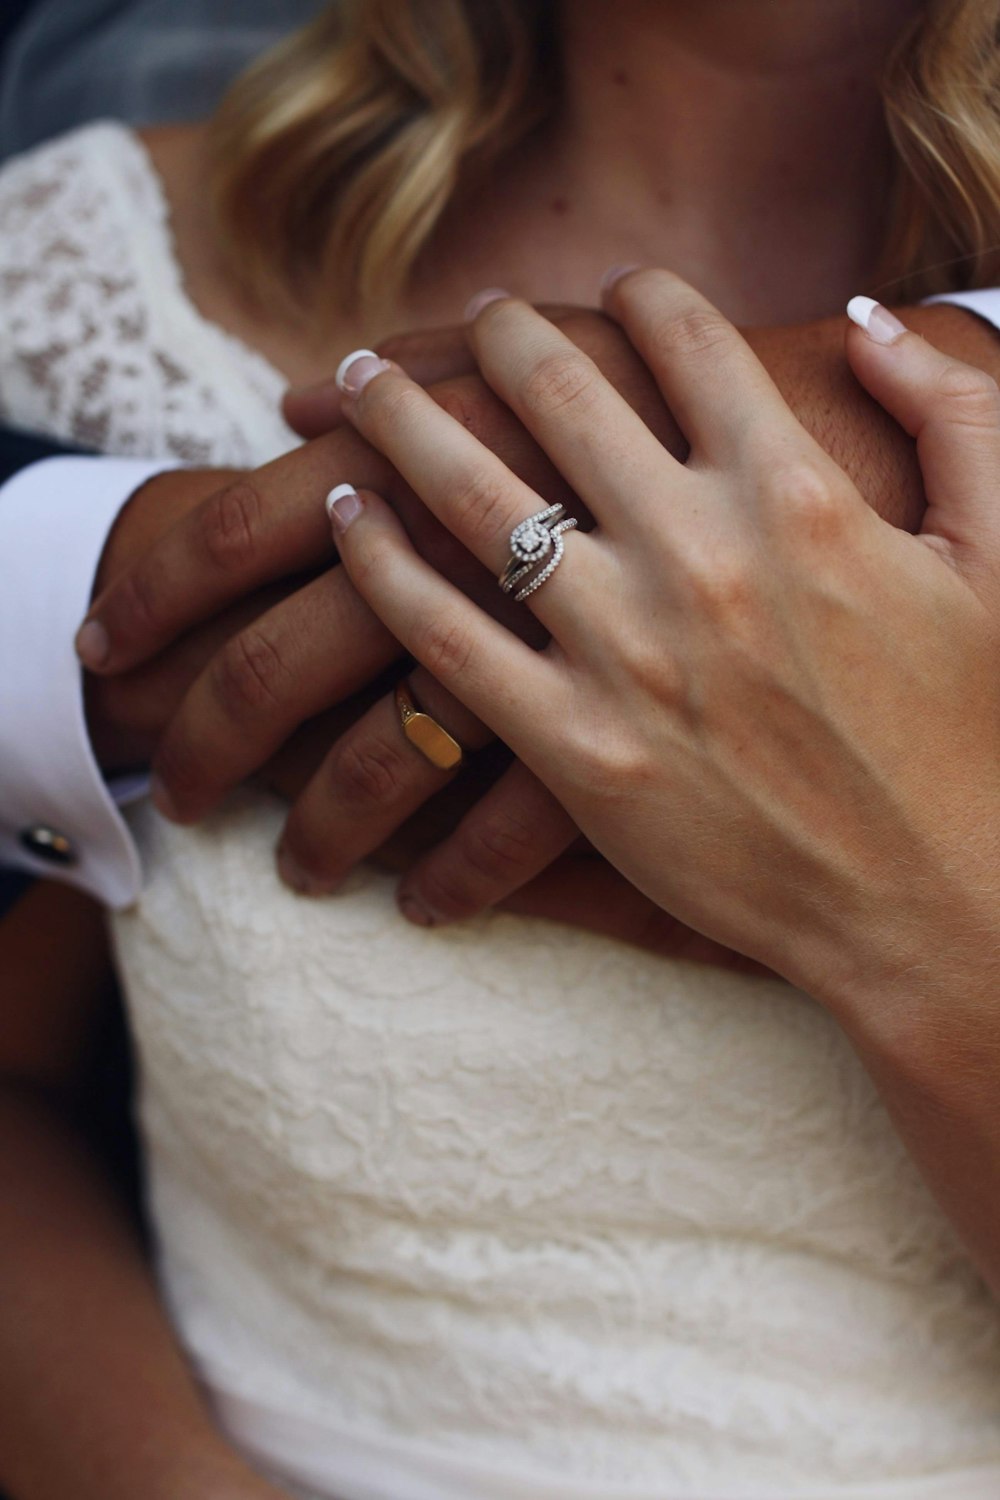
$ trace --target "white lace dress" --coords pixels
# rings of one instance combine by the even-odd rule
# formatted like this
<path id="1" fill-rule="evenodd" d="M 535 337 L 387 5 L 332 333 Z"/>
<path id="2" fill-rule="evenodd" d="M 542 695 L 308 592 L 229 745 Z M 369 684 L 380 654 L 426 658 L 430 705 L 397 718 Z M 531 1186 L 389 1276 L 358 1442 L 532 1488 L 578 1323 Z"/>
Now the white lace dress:
<path id="1" fill-rule="evenodd" d="M 142 806 L 131 819 L 149 879 L 140 904 L 113 923 L 141 1067 L 141 1111 L 164 1296 L 183 1342 L 234 1440 L 299 1493 L 350 1500 L 557 1500 L 781 1500 L 1000 1497 L 1000 1318 L 891 1128 L 870 1082 L 827 1014 L 789 986 L 666 962 L 579 931 L 498 915 L 449 932 L 421 932 L 398 919 L 389 878 L 365 869 L 338 898 L 316 903 L 293 897 L 275 881 L 271 856 L 283 809 L 263 795 L 241 794 L 201 829 L 180 831 Z M 158 180 L 133 133 L 109 123 L 87 128 L 7 166 L 0 175 L 0 405 L 9 419 L 112 451 L 226 465 L 259 464 L 295 441 L 275 412 L 283 381 L 262 359 L 197 315 L 179 281 Z"/>

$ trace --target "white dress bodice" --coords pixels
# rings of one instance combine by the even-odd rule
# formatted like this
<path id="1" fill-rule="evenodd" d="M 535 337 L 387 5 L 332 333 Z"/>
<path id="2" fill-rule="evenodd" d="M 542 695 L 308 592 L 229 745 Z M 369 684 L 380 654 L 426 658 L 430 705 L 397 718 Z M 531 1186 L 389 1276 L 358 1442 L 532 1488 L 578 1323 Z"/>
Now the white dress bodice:
<path id="1" fill-rule="evenodd" d="M 365 867 L 338 897 L 313 903 L 286 892 L 272 871 L 282 807 L 265 795 L 242 791 L 200 829 L 178 830 L 143 804 L 130 816 L 148 879 L 141 901 L 112 924 L 141 1071 L 140 1110 L 163 1293 L 180 1336 L 233 1438 L 301 1493 L 348 1500 L 493 1500 L 493 1496 L 657 1500 L 897 1500 L 1000 1496 L 1000 1316 L 893 1131 L 869 1079 L 829 1015 L 786 984 L 670 962 L 584 932 L 498 914 L 446 931 L 418 931 L 398 918 L 390 878 Z M 135 135 L 109 123 L 80 130 L 0 172 L 0 406 L 19 423 L 114 450 L 225 465 L 259 464 L 295 441 L 276 413 L 282 380 L 260 357 L 200 317 L 187 299 L 173 256 L 160 186 Z M 286 1417 L 297 1434 L 284 1455 L 267 1434 Z M 312 1436 L 324 1451 L 319 1478 L 304 1457 Z"/>

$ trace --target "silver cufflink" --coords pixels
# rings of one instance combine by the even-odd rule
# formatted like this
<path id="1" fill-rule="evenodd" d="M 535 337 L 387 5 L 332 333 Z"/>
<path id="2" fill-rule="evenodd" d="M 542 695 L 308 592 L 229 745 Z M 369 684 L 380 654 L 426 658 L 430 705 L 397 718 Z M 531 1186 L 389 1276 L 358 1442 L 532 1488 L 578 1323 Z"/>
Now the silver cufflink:
<path id="1" fill-rule="evenodd" d="M 76 851 L 70 839 L 58 831 L 43 825 L 37 825 L 23 830 L 20 835 L 20 843 L 27 852 L 36 858 L 53 865 L 72 866 L 78 861 Z"/>

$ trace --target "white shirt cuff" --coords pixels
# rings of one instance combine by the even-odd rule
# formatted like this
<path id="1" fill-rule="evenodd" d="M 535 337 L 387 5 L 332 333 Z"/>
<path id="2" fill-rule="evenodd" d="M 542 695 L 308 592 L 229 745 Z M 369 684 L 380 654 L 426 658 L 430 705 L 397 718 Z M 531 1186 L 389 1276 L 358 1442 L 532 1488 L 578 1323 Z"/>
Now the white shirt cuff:
<path id="1" fill-rule="evenodd" d="M 962 306 L 1000 329 L 1000 288 L 990 288 L 973 291 L 939 294 L 925 299 L 925 304 L 948 303 Z"/>
<path id="2" fill-rule="evenodd" d="M 73 647 L 74 635 L 89 606 L 96 571 L 112 525 L 124 504 L 144 482 L 176 465 L 110 458 L 60 457 L 42 461 L 21 471 L 0 488 L 0 557 L 3 561 L 4 586 L 0 593 L 0 862 L 38 875 L 62 879 L 117 908 L 132 904 L 141 888 L 141 869 L 137 850 L 92 752 L 85 719 L 82 672 Z M 123 780 L 121 802 L 136 789 Z"/>

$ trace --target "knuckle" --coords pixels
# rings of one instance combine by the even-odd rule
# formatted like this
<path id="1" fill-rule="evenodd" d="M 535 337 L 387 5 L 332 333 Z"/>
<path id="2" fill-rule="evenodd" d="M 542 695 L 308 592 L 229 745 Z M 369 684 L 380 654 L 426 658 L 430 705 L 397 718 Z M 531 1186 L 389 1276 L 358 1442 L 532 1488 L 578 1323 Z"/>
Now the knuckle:
<path id="1" fill-rule="evenodd" d="M 499 534 L 507 535 L 511 528 L 511 508 L 506 486 L 486 465 L 468 469 L 452 493 L 455 520 L 463 535 L 472 545 L 493 542 Z"/>
<path id="2" fill-rule="evenodd" d="M 753 572 L 748 559 L 737 553 L 725 553 L 718 549 L 700 553 L 688 559 L 686 571 L 688 586 L 697 610 L 702 617 L 717 624 L 724 624 L 745 615 L 755 593 Z M 657 665 L 652 667 L 653 672 L 660 670 Z"/>
<path id="3" fill-rule="evenodd" d="M 845 518 L 846 508 L 838 488 L 818 465 L 806 459 L 787 463 L 777 468 L 767 477 L 768 499 L 778 512 L 783 529 L 795 528 L 798 533 L 821 542 L 829 540 L 840 528 Z"/>
<path id="4" fill-rule="evenodd" d="M 421 421 L 426 395 L 422 388 L 406 380 L 384 377 L 372 381 L 363 389 L 360 400 L 364 408 L 382 430 L 403 428 L 413 421 Z"/>
<path id="5" fill-rule="evenodd" d="M 424 627 L 415 644 L 415 654 L 431 675 L 446 685 L 462 675 L 470 665 L 474 652 L 474 646 L 468 631 L 461 625 L 445 616 L 432 621 Z"/>
<path id="6" fill-rule="evenodd" d="M 620 725 L 617 733 L 597 733 L 592 725 L 586 724 L 576 729 L 570 724 L 566 737 L 566 766 L 574 785 L 589 792 L 593 798 L 595 788 L 599 788 L 601 796 L 611 801 L 627 800 L 636 789 L 649 782 L 649 760 L 640 738 L 635 738 Z"/>
<path id="7" fill-rule="evenodd" d="M 500 883 L 506 889 L 512 878 L 525 879 L 534 868 L 538 852 L 537 830 L 511 810 L 493 810 L 486 814 L 469 820 L 460 832 L 459 853 L 467 868 L 489 883 Z"/>
<path id="8" fill-rule="evenodd" d="M 543 356 L 530 369 L 524 381 L 523 395 L 530 408 L 541 416 L 553 415 L 570 407 L 585 408 L 592 401 L 597 389 L 597 370 L 587 358 L 577 351 L 565 350 Z"/>
<path id="9" fill-rule="evenodd" d="M 329 767 L 329 780 L 339 800 L 365 807 L 381 807 L 396 801 L 406 784 L 406 769 L 401 753 L 383 740 L 368 740 L 352 737 L 345 740 L 333 753 Z"/>
<path id="10" fill-rule="evenodd" d="M 731 326 L 720 314 L 710 309 L 698 308 L 657 319 L 653 329 L 654 342 L 664 353 L 682 356 L 697 356 L 713 351 L 729 342 L 733 333 Z"/>
<path id="11" fill-rule="evenodd" d="M 224 572 L 240 570 L 251 561 L 255 553 L 263 509 L 261 497 L 254 484 L 246 478 L 227 486 L 207 502 L 202 514 L 202 541 L 206 555 L 214 566 Z"/>
<path id="12" fill-rule="evenodd" d="M 251 628 L 240 633 L 227 643 L 217 658 L 212 681 L 215 696 L 230 718 L 241 719 L 251 713 L 276 706 L 281 700 L 286 672 L 278 650 L 259 628 Z"/>
<path id="13" fill-rule="evenodd" d="M 995 379 L 981 369 L 952 360 L 944 366 L 938 378 L 938 393 L 948 404 L 951 419 L 975 428 L 994 428 L 1000 425 L 1000 390 Z"/>
<path id="14" fill-rule="evenodd" d="M 378 531 L 374 536 L 365 531 L 360 539 L 356 532 L 352 532 L 353 546 L 342 549 L 342 556 L 353 584 L 362 596 L 383 586 L 396 551 L 394 541 Z"/>

